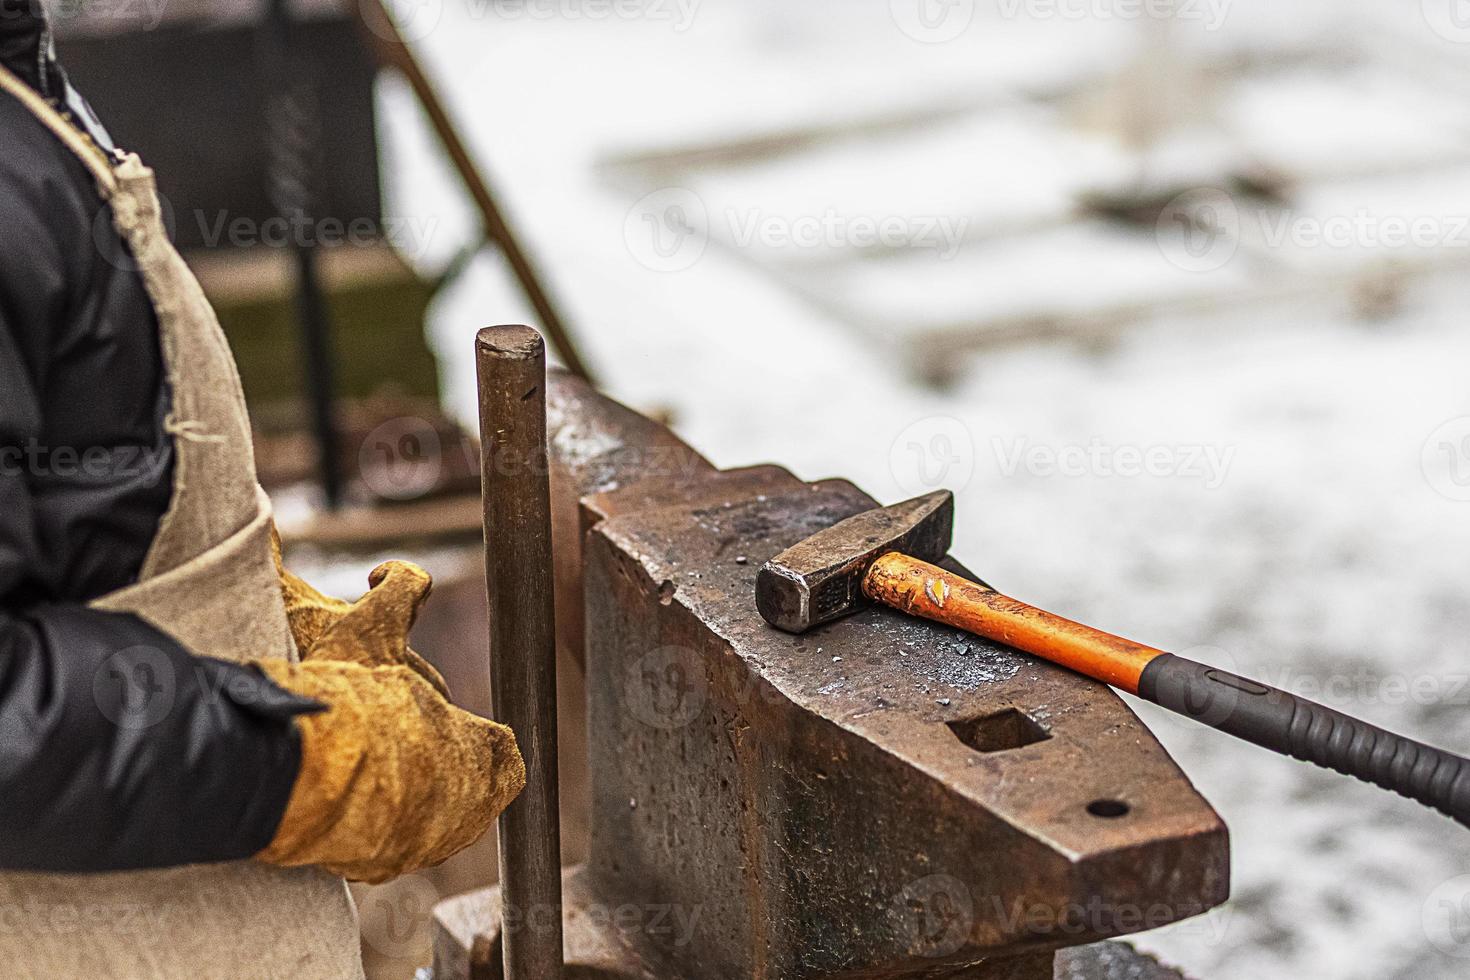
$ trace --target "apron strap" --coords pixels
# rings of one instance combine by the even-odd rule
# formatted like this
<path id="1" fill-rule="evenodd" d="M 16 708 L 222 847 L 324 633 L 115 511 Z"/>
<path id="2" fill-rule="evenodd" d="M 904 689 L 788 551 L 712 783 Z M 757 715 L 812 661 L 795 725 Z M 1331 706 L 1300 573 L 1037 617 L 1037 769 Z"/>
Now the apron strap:
<path id="1" fill-rule="evenodd" d="M 43 97 L 4 66 L 0 64 L 0 89 L 12 95 L 24 105 L 74 153 L 91 171 L 104 198 L 111 199 L 117 188 L 117 180 L 112 163 L 105 153 L 73 124 L 69 122 Z"/>

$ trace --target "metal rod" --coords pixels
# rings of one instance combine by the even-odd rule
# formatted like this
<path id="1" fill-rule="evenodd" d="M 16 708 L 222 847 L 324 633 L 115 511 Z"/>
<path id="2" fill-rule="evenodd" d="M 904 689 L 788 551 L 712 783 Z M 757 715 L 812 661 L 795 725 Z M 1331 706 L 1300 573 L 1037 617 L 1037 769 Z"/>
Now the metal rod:
<path id="1" fill-rule="evenodd" d="M 506 980 L 556 980 L 563 974 L 557 733 L 556 661 L 549 475 L 547 456 L 545 347 L 540 335 L 529 326 L 507 325 L 480 330 L 476 347 L 479 388 L 487 583 L 490 609 L 490 665 L 493 715 L 514 730 L 527 766 L 527 788 L 499 819 L 499 859 Z"/>
<path id="2" fill-rule="evenodd" d="M 533 264 L 520 245 L 519 240 L 460 136 L 434 86 L 381 0 L 366 0 L 352 6 L 360 13 L 363 32 L 380 65 L 398 71 L 408 81 L 457 173 L 480 213 L 484 235 L 497 244 L 560 357 L 570 372 L 592 383 L 596 382 Z"/>

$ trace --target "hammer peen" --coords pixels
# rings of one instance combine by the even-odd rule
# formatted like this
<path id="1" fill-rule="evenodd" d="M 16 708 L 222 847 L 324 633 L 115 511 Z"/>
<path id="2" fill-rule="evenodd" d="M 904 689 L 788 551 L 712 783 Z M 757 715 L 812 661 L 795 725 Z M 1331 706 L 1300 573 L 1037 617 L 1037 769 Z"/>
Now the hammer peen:
<path id="1" fill-rule="evenodd" d="M 779 553 L 759 570 L 756 587 L 757 608 L 771 626 L 799 634 L 875 603 L 975 633 L 1061 665 L 1263 747 L 1355 777 L 1406 796 L 1470 827 L 1470 760 L 1403 737 L 1293 694 L 1081 624 L 1009 597 L 934 564 L 948 552 L 953 528 L 953 496 L 943 490 L 847 518 Z"/>

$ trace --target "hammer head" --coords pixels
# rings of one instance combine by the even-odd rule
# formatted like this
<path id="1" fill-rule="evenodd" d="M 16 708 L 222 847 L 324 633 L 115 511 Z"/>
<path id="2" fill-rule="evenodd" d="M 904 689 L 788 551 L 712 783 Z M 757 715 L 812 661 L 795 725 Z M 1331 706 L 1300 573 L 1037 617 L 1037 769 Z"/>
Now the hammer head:
<path id="1" fill-rule="evenodd" d="M 787 632 L 800 633 L 858 610 L 866 603 L 861 583 L 875 559 L 894 550 L 931 563 L 940 560 L 949 550 L 953 524 L 953 496 L 948 490 L 940 490 L 883 508 L 872 509 L 843 520 L 807 538 L 770 559 L 759 571 L 756 586 L 757 609 L 768 623 Z"/>

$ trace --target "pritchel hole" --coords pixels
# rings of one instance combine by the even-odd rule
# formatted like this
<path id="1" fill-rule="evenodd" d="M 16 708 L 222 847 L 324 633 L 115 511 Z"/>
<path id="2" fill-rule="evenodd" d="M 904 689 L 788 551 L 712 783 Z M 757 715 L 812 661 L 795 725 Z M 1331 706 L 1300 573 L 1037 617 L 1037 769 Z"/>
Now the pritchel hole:
<path id="1" fill-rule="evenodd" d="M 1123 801 L 1111 799 L 1098 799 L 1088 804 L 1086 808 L 1088 813 L 1099 818 L 1117 818 L 1127 815 L 1130 811 L 1130 806 Z"/>
<path id="2" fill-rule="evenodd" d="M 946 722 L 949 728 L 963 744 L 979 752 L 992 753 L 1021 747 L 1050 739 L 1050 733 L 1039 723 L 1021 711 L 1011 708 L 1000 712 L 974 719 Z"/>

